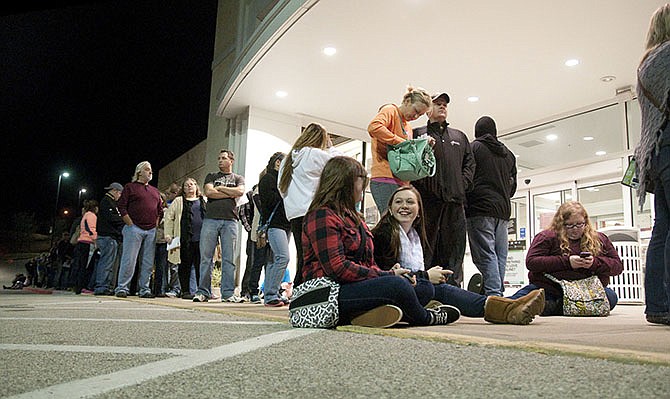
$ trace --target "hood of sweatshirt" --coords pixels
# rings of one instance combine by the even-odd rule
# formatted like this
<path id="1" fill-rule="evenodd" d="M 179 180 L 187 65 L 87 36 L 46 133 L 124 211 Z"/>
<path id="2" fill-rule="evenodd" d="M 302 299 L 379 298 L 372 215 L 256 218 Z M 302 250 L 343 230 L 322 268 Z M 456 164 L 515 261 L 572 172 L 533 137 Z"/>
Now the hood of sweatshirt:
<path id="1" fill-rule="evenodd" d="M 477 137 L 475 141 L 477 141 L 487 146 L 493 154 L 503 157 L 506 156 L 508 150 L 497 138 L 489 134 L 482 135 L 484 136 Z"/>

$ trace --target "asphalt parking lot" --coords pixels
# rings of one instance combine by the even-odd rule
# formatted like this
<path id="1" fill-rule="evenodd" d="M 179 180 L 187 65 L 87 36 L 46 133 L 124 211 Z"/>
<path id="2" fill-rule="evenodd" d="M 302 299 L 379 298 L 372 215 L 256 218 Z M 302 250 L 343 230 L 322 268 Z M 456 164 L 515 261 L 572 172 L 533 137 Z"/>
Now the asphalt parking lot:
<path id="1" fill-rule="evenodd" d="M 476 319 L 464 319 L 451 326 L 381 330 L 345 327 L 334 330 L 293 329 L 286 323 L 285 310 L 259 306 L 216 303 L 199 304 L 175 299 L 148 300 L 131 297 L 124 299 L 60 293 L 43 294 L 5 290 L 0 293 L 0 362 L 5 383 L 0 396 L 16 398 L 185 398 L 285 397 L 300 398 L 329 397 L 337 398 L 482 397 L 517 398 L 670 397 L 670 363 L 658 358 L 615 356 L 605 350 L 601 355 L 571 353 L 582 344 L 558 352 L 547 339 L 548 350 L 542 351 L 528 343 L 537 341 L 531 326 L 495 326 Z M 551 318 L 538 318 L 536 330 L 550 330 Z M 670 330 L 649 328 L 655 333 L 664 334 L 666 354 Z M 485 336 L 467 335 L 470 330 L 488 330 Z M 579 336 L 578 323 L 570 318 L 575 335 Z"/>

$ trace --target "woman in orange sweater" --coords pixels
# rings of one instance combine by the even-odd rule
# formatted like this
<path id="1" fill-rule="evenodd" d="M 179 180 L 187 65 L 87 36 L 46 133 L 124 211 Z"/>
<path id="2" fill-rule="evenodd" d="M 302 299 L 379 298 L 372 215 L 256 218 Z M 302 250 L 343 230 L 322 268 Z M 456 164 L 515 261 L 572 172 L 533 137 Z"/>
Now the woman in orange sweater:
<path id="1" fill-rule="evenodd" d="M 71 272 L 71 278 L 73 289 L 76 294 L 81 294 L 83 289 L 88 293 L 93 293 L 87 287 L 93 270 L 88 269 L 89 257 L 91 246 L 95 247 L 97 236 L 97 232 L 96 228 L 97 222 L 97 215 L 99 208 L 98 202 L 94 200 L 85 200 L 83 209 L 84 213 L 80 222 L 80 233 L 77 244 L 74 251 L 74 255 Z"/>
<path id="2" fill-rule="evenodd" d="M 432 103 L 431 97 L 424 89 L 414 88 L 410 86 L 404 96 L 401 105 L 389 104 L 384 105 L 380 108 L 378 113 L 368 126 L 368 132 L 372 139 L 372 165 L 370 187 L 371 192 L 380 214 L 383 215 L 387 208 L 388 200 L 399 186 L 407 185 L 408 183 L 393 176 L 387 158 L 387 146 L 397 144 L 412 138 L 412 127 L 409 122 L 417 119 L 427 112 Z"/>

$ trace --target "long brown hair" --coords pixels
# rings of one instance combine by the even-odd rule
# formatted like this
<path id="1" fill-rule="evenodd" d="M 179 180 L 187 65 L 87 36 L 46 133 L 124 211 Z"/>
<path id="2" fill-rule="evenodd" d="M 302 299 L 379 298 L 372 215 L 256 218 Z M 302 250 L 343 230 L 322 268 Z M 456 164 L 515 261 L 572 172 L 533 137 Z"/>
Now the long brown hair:
<path id="1" fill-rule="evenodd" d="M 356 209 L 356 203 L 354 197 L 354 184 L 359 177 L 364 178 L 364 188 L 367 183 L 367 173 L 364 167 L 358 161 L 353 158 L 345 156 L 337 156 L 330 159 L 324 166 L 314 198 L 309 208 L 308 212 L 324 206 L 331 207 L 342 219 L 347 214 L 351 214 L 357 221 L 357 225 L 360 221 L 360 217 Z"/>
<path id="2" fill-rule="evenodd" d="M 417 232 L 421 242 L 422 248 L 427 248 L 429 244 L 426 235 L 424 219 L 424 215 L 422 199 L 420 193 L 412 186 L 401 186 L 393 193 L 388 202 L 388 211 L 384 213 L 379 222 L 375 226 L 372 231 L 373 235 L 378 231 L 382 229 L 388 229 L 391 234 L 390 239 L 390 246 L 392 259 L 399 259 L 401 247 L 400 234 L 401 227 L 398 221 L 390 212 L 391 206 L 397 194 L 403 191 L 411 191 L 416 197 L 419 208 L 417 218 L 413 221 L 412 226 Z"/>
<path id="3" fill-rule="evenodd" d="M 286 157 L 284 163 L 278 186 L 280 192 L 286 193 L 292 179 L 293 169 L 293 161 L 292 154 L 294 150 L 299 150 L 305 147 L 311 147 L 318 148 L 325 150 L 328 144 L 328 133 L 324 127 L 317 123 L 310 123 L 303 131 L 296 141 Z"/>
<path id="4" fill-rule="evenodd" d="M 598 234 L 591 224 L 588 214 L 582 204 L 576 201 L 570 201 L 562 204 L 556 212 L 549 229 L 554 231 L 557 235 L 560 243 L 561 252 L 565 255 L 570 255 L 569 240 L 566 229 L 564 225 L 574 214 L 581 214 L 584 219 L 585 224 L 583 234 L 581 238 L 580 245 L 581 250 L 590 252 L 595 256 L 601 253 L 602 245 Z"/>

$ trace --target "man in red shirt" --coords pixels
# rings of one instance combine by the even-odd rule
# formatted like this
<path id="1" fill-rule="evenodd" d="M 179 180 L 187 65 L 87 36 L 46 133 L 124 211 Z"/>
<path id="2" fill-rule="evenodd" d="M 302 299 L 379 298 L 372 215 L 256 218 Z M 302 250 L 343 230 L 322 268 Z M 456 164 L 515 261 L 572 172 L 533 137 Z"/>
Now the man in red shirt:
<path id="1" fill-rule="evenodd" d="M 118 201 L 118 208 L 125 225 L 122 230 L 123 240 L 123 248 L 119 270 L 118 283 L 115 292 L 117 297 L 125 298 L 129 292 L 129 286 L 133 276 L 140 248 L 142 252 L 139 280 L 138 279 L 139 294 L 140 298 L 155 298 L 149 286 L 149 282 L 153 266 L 155 254 L 155 243 L 156 227 L 163 213 L 163 207 L 160 193 L 155 187 L 148 185 L 152 178 L 152 171 L 151 164 L 146 160 L 137 165 L 132 181 L 126 184 Z"/>

